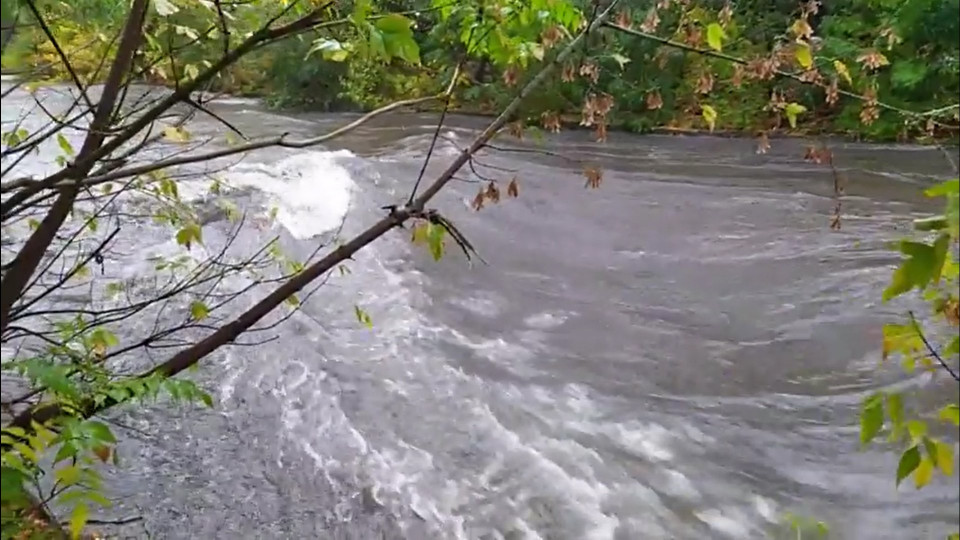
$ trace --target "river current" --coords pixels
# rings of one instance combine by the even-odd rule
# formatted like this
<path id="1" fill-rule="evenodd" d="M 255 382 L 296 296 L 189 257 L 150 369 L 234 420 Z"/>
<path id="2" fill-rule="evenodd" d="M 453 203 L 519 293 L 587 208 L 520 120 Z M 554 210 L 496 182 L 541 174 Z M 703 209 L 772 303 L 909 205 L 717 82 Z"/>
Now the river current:
<path id="1" fill-rule="evenodd" d="M 195 375 L 216 397 L 215 409 L 158 407 L 119 414 L 137 432 L 122 432 L 121 467 L 109 473 L 116 504 L 99 517 L 143 516 L 130 535 L 157 538 L 411 538 L 529 539 L 764 538 L 786 512 L 816 517 L 830 524 L 832 538 L 941 538 L 958 527 L 958 493 L 953 481 L 939 478 L 925 490 L 894 486 L 895 452 L 880 447 L 858 448 L 857 409 L 862 398 L 879 388 L 920 387 L 935 396 L 956 396 L 957 386 L 944 378 L 902 375 L 895 363 L 880 365 L 881 326 L 903 312 L 905 304 L 879 302 L 896 257 L 886 244 L 909 230 L 910 219 L 936 208 L 921 196 L 922 187 L 951 172 L 938 149 L 830 141 L 838 171 L 846 180 L 841 231 L 830 231 L 834 180 L 829 168 L 804 161 L 805 140 L 774 140 L 768 154 L 757 154 L 753 140 L 612 134 L 606 144 L 592 143 L 587 132 L 568 131 L 536 141 L 500 137 L 496 144 L 551 152 L 487 152 L 478 173 L 518 181 L 520 197 L 472 211 L 477 176 L 467 169 L 433 203 L 465 233 L 488 264 L 469 264 L 454 249 L 439 263 L 409 241 L 409 231 L 395 231 L 368 248 L 305 302 L 301 311 L 276 330 L 280 338 L 261 347 L 230 347 L 207 358 Z M 251 239 L 279 233 L 287 250 L 304 256 L 341 226 L 344 239 L 382 215 L 381 206 L 402 201 L 416 177 L 437 119 L 431 115 L 399 114 L 380 119 L 324 148 L 255 152 L 218 174 L 237 190 L 236 203 L 249 211 L 277 206 L 276 225 L 250 224 Z M 252 100 L 224 99 L 215 108 L 249 137 L 284 132 L 305 136 L 319 134 L 351 119 L 350 115 L 271 113 Z M 445 127 L 426 179 L 443 168 L 484 121 L 456 116 Z M 605 171 L 601 189 L 585 190 L 581 167 L 570 158 L 599 165 Z M 5 123 L 31 106 L 28 94 L 18 91 L 2 101 Z M 215 121 L 200 117 L 188 128 L 196 139 L 223 129 Z M 170 244 L 169 236 L 139 236 L 141 255 Z M 226 222 L 212 217 L 204 232 L 213 244 Z M 370 313 L 373 329 L 357 323 L 354 304 Z M 41 169 L 50 154 L 23 165 Z M 193 189 L 200 205 L 207 179 Z"/>

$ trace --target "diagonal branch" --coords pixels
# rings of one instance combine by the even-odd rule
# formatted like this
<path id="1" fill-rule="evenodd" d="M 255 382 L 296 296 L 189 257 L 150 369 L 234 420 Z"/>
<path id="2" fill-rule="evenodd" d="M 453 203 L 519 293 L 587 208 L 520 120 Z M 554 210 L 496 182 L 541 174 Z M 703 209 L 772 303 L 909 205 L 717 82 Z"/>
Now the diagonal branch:
<path id="1" fill-rule="evenodd" d="M 960 375 L 951 368 L 927 339 L 913 312 L 908 311 L 912 327 L 927 348 L 929 353 L 949 374 L 952 378 L 959 382 L 960 382 Z"/>

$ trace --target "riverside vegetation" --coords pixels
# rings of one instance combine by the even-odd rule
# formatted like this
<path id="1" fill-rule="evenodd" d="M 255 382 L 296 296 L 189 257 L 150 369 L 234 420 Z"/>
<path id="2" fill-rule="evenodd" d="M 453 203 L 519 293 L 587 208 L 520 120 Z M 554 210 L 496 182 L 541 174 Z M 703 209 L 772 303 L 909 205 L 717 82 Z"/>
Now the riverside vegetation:
<path id="1" fill-rule="evenodd" d="M 57 536 L 62 521 L 73 538 L 82 534 L 93 506 L 109 504 L 99 472 L 117 459 L 115 434 L 101 416 L 110 409 L 160 397 L 214 406 L 212 396 L 180 374 L 248 333 L 264 332 L 300 307 L 302 291 L 344 271 L 353 253 L 405 222 L 414 223 L 412 239 L 439 259 L 449 248 L 474 256 L 468 236 L 427 203 L 495 136 L 560 130 L 575 124 L 591 129 L 598 145 L 612 128 L 729 130 L 757 134 L 757 152 L 765 152 L 776 133 L 840 133 L 871 139 L 900 139 L 938 144 L 956 136 L 960 119 L 960 4 L 952 0 L 846 0 L 835 2 L 668 0 L 638 2 L 557 0 L 409 1 L 274 1 L 222 2 L 218 0 L 20 0 L 3 3 L 3 67 L 29 89 L 59 81 L 72 87 L 74 103 L 37 129 L 4 123 L 2 159 L 2 372 L 24 378 L 29 389 L 3 398 L 3 539 Z M 417 178 L 409 195 L 357 237 L 321 247 L 307 260 L 292 259 L 274 241 L 240 257 L 228 249 L 235 236 L 206 260 L 191 259 L 191 247 L 205 242 L 201 220 L 178 192 L 184 166 L 265 147 L 303 148 L 327 142 L 372 118 L 405 107 L 430 107 L 441 111 L 438 132 L 448 111 L 484 112 L 495 118 L 436 178 Z M 885 327 L 882 356 L 897 359 L 907 373 L 925 372 L 958 380 L 958 242 L 960 188 L 955 180 L 932 182 L 927 195 L 945 199 L 944 213 L 916 222 L 916 235 L 897 244 L 904 257 L 882 299 L 917 293 L 929 308 Z M 927 415 L 913 405 L 918 389 L 874 394 L 863 401 L 860 443 L 886 445 L 899 456 L 890 487 L 909 479 L 919 489 L 940 476 L 955 484 L 956 398 Z M 143 152 L 159 144 L 188 145 L 193 115 L 214 115 L 204 104 L 216 92 L 259 95 L 275 106 L 371 111 L 350 124 L 315 138 L 239 140 L 224 121 L 224 145 L 156 160 Z M 150 261 L 162 286 L 144 292 L 125 282 L 98 283 L 85 305 L 51 308 L 49 297 L 80 282 L 94 288 L 90 267 L 114 255 L 136 223 L 166 226 L 182 252 Z M 47 141 L 59 146 L 58 169 L 44 176 L 23 175 L 17 167 Z M 515 177 L 486 181 L 473 200 L 476 210 L 520 195 Z M 121 368 L 146 347 L 162 345 L 170 356 L 135 373 Z M 146 104 L 127 97 L 133 83 L 167 85 L 173 92 Z M 145 334 L 130 333 L 129 323 L 161 312 L 174 313 Z M 843 227 L 842 185 L 837 179 L 837 206 L 823 233 Z M 262 288 L 233 290 L 221 285 L 230 276 L 248 276 Z M 602 188 L 603 170 L 585 163 L 585 187 Z M 818 143 L 806 158 L 832 168 L 831 150 Z M 119 201 L 136 201 L 149 212 L 134 215 L 117 210 Z M 789 525 L 797 535 L 808 534 L 808 520 L 793 518 Z M 248 215 L 224 202 L 224 209 L 239 226 Z M 68 128 L 85 134 L 78 149 L 63 135 Z M 215 199 L 231 186 L 214 180 L 209 195 Z M 253 306 L 236 314 L 234 304 L 258 294 Z M 373 319 L 357 305 L 357 323 L 373 326 Z M 54 515 L 53 504 L 71 509 L 67 516 Z M 103 84 L 96 98 L 88 89 Z"/>

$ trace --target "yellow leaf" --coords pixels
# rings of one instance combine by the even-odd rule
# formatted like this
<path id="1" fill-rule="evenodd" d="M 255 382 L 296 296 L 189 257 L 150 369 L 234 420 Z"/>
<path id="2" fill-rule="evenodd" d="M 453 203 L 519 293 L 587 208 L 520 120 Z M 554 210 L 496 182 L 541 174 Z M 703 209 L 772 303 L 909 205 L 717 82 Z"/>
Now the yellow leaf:
<path id="1" fill-rule="evenodd" d="M 914 479 L 916 488 L 919 489 L 928 484 L 932 478 L 934 470 L 934 465 L 929 457 L 924 457 L 914 472 Z"/>
<path id="2" fill-rule="evenodd" d="M 852 79 L 848 68 L 842 61 L 838 60 L 834 60 L 833 65 L 838 75 L 846 81 L 848 85 L 852 85 Z"/>
<path id="3" fill-rule="evenodd" d="M 813 59 L 810 47 L 806 44 L 797 44 L 795 51 L 795 57 L 797 61 L 803 69 L 810 69 L 813 65 Z"/>
<path id="4" fill-rule="evenodd" d="M 952 476 L 954 469 L 954 460 L 953 447 L 948 443 L 942 441 L 938 441 L 935 443 L 936 449 L 936 459 L 937 465 L 945 476 Z"/>
<path id="5" fill-rule="evenodd" d="M 181 127 L 171 126 L 164 127 L 163 133 L 164 139 L 170 142 L 179 143 L 184 143 L 190 141 L 190 136 L 188 132 Z"/>
<path id="6" fill-rule="evenodd" d="M 704 120 L 708 126 L 711 133 L 715 127 L 718 114 L 716 110 L 712 106 L 708 105 L 701 105 L 702 115 Z"/>
<path id="7" fill-rule="evenodd" d="M 710 23 L 707 28 L 707 42 L 710 47 L 715 50 L 718 51 L 722 50 L 722 41 L 726 36 L 722 27 L 717 23 Z"/>

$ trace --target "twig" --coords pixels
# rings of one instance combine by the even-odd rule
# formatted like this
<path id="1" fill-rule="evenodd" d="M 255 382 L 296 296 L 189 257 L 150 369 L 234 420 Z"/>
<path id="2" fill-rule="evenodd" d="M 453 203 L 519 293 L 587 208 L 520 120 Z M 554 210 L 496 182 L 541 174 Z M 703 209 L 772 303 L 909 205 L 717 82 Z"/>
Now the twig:
<path id="1" fill-rule="evenodd" d="M 913 311 L 908 311 L 912 326 L 926 347 L 931 356 L 935 358 L 938 362 L 956 381 L 960 382 L 960 375 L 949 366 L 927 339 L 914 315 Z"/>

